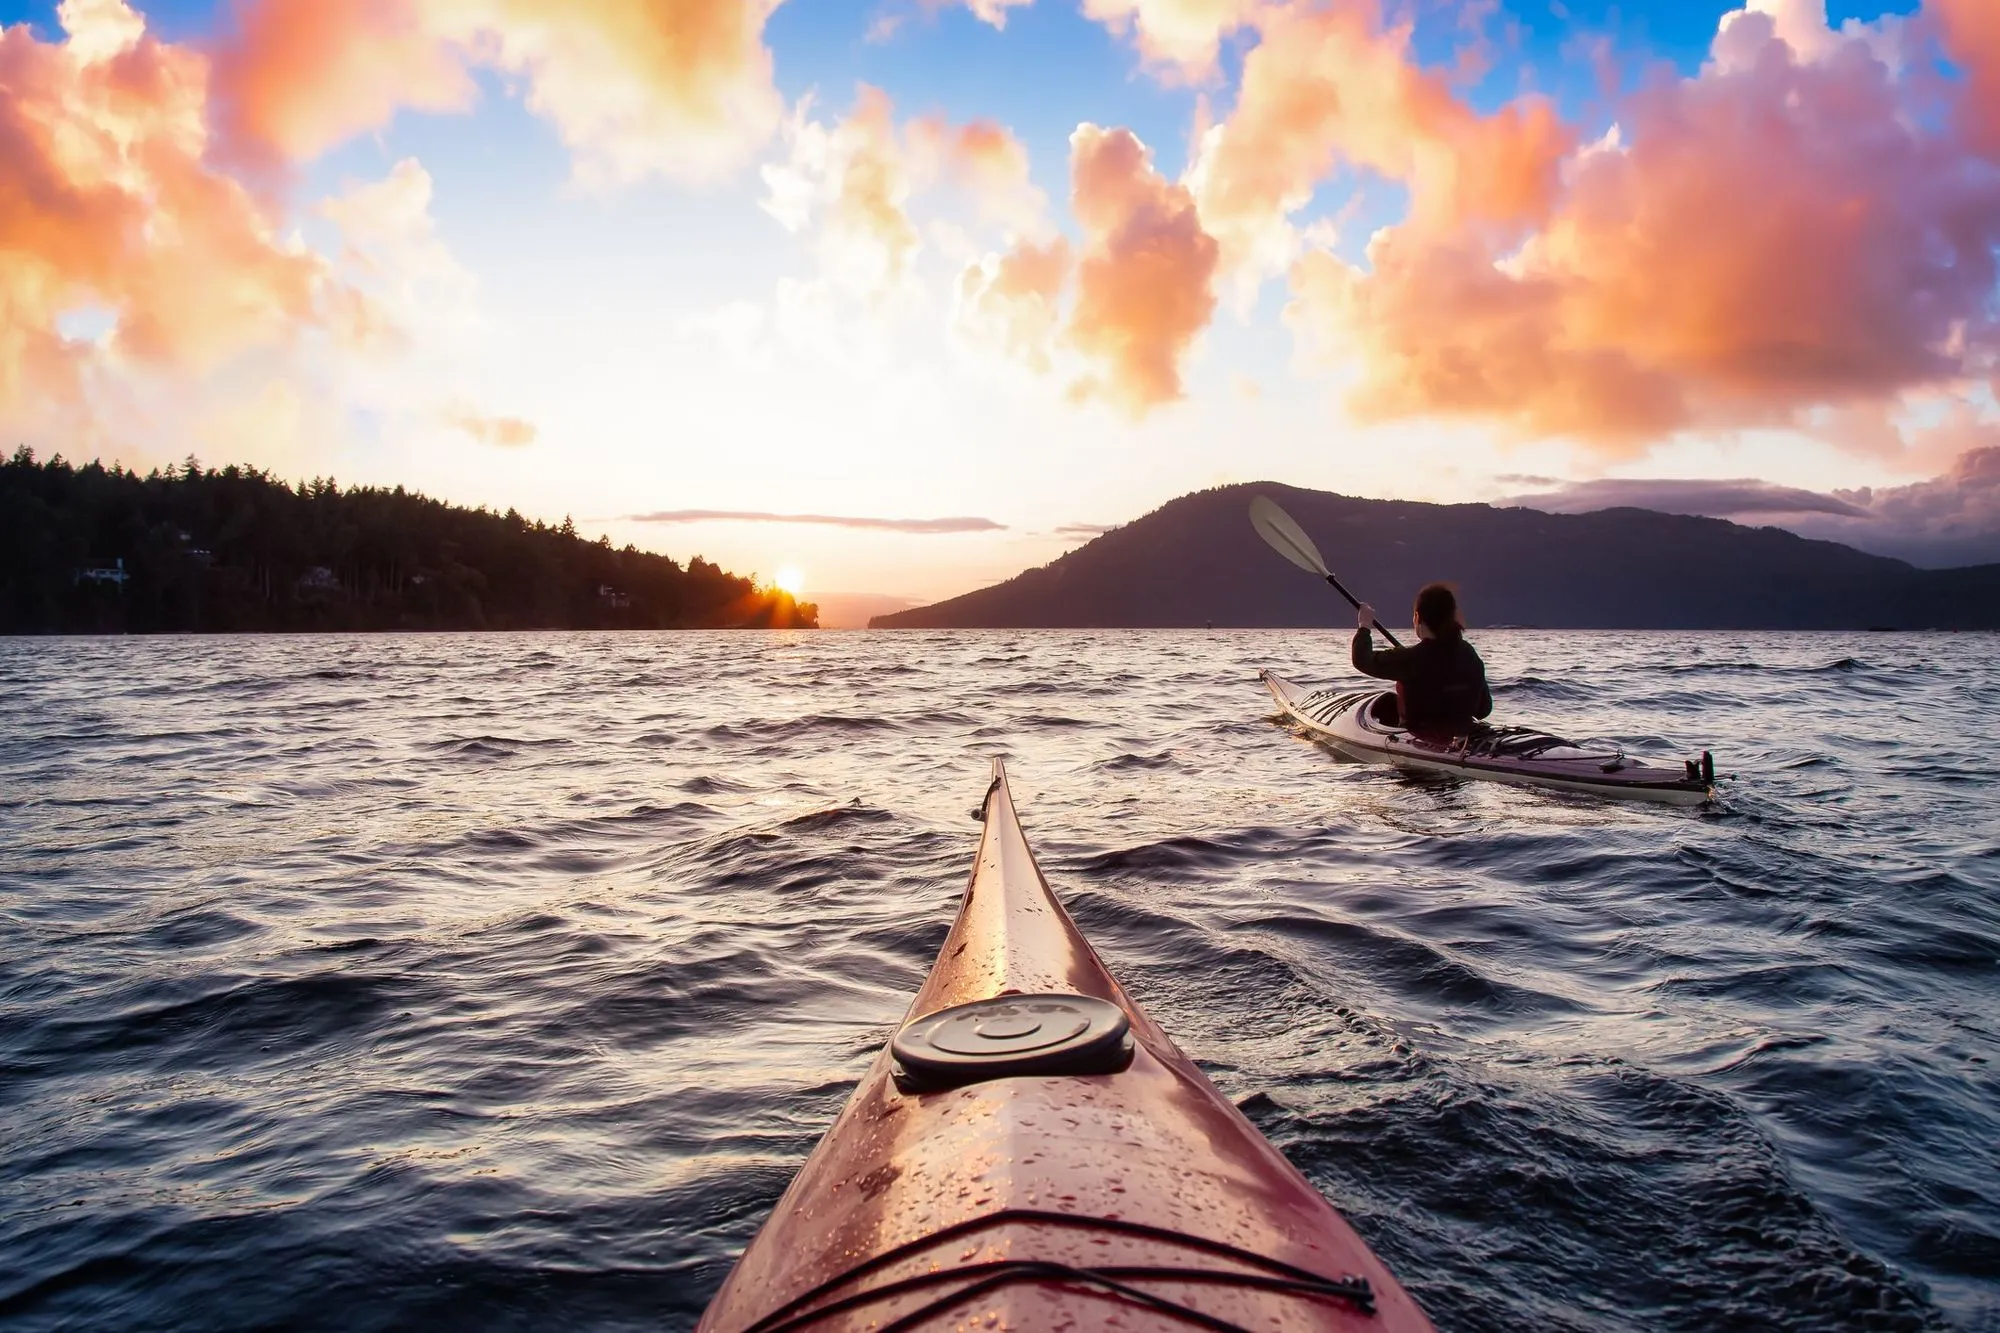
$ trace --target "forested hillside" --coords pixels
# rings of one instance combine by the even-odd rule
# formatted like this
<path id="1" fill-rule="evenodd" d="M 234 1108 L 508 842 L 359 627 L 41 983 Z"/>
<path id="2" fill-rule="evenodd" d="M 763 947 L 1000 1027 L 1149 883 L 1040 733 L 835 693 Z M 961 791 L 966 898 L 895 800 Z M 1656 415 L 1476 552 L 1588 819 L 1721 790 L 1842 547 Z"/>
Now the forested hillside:
<path id="1" fill-rule="evenodd" d="M 147 475 L 94 463 L 39 462 L 25 446 L 0 466 L 0 633 L 314 630 L 814 627 L 815 608 L 695 557 L 684 566 L 664 556 L 580 538 L 566 517 L 558 527 L 520 515 L 454 506 L 400 488 L 341 488 L 330 478 L 290 485 L 265 471 L 234 466 L 206 470 L 196 461 Z"/>

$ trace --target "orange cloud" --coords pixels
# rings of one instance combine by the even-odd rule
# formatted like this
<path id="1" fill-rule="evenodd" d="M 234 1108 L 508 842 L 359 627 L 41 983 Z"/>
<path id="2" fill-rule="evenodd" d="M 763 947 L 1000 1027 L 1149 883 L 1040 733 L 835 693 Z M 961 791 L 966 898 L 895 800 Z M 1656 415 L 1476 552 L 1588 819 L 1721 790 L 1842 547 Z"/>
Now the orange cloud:
<path id="1" fill-rule="evenodd" d="M 355 134 L 384 128 L 401 106 L 434 112 L 469 107 L 476 93 L 459 51 L 447 45 L 433 26 L 433 15 L 417 0 L 239 0 L 235 7 L 236 32 L 217 51 L 213 80 L 221 127 L 237 150 L 258 167 L 311 159 Z"/>
<path id="2" fill-rule="evenodd" d="M 1989 156 L 2000 156 L 2000 8 L 1990 0 L 1931 0 L 1931 5 L 1940 23 L 1948 47 L 1963 70 L 1968 84 L 1961 110 L 1963 130 L 1969 140 Z"/>
<path id="3" fill-rule="evenodd" d="M 1814 415 L 1810 423 L 1813 436 L 1850 453 L 1881 460 L 1903 472 L 1950 472 L 1955 461 L 1973 450 L 2000 447 L 2000 423 L 1990 420 L 1984 406 L 1966 398 L 1939 394 L 1916 394 L 1893 401 L 1862 403 Z"/>
<path id="4" fill-rule="evenodd" d="M 1072 209 L 1085 238 L 1079 254 L 1059 235 L 1040 242 L 1023 237 L 1004 253 L 987 255 L 960 272 L 953 317 L 955 329 L 967 342 L 1044 373 L 1054 370 L 1057 349 L 1078 355 L 1088 367 L 1067 390 L 1073 402 L 1102 396 L 1134 419 L 1182 396 L 1181 362 L 1213 315 L 1219 246 L 1203 228 L 1191 192 L 1159 174 L 1145 145 L 1127 129 L 1107 130 L 1085 122 L 1071 136 Z M 1063 306 L 1073 276 L 1074 290 L 1065 319 Z"/>
<path id="5" fill-rule="evenodd" d="M 1103 394 L 1135 418 L 1182 395 L 1179 363 L 1194 339 L 1209 322 L 1216 304 L 1213 282 L 1218 260 L 1218 243 L 1202 228 L 1193 197 L 1185 187 L 1166 181 L 1153 165 L 1149 150 L 1129 130 L 1106 130 L 1086 122 L 1072 134 L 1072 205 L 1087 240 L 1077 267 L 1077 297 L 1065 332 L 1069 344 L 1099 365 L 1102 374 L 1078 383 L 1079 395 Z"/>
<path id="6" fill-rule="evenodd" d="M 1365 420 L 1430 413 L 1488 418 L 1520 436 L 1564 436 L 1614 453 L 1637 454 L 1677 429 L 1799 424 L 1808 409 L 1872 403 L 1979 374 L 1995 349 L 1995 246 L 2000 244 L 2000 181 L 1970 160 L 1963 141 L 1913 115 L 1895 69 L 1877 57 L 1871 31 L 1852 26 L 1836 34 L 1794 0 L 1768 0 L 1726 19 L 1711 62 L 1696 77 L 1655 82 L 1628 103 L 1616 133 L 1564 160 L 1561 186 L 1527 240 L 1479 224 L 1492 215 L 1536 216 L 1542 186 L 1513 190 L 1503 155 L 1451 179 L 1445 207 L 1421 209 L 1371 242 L 1366 271 L 1320 251 L 1295 265 L 1287 317 L 1307 351 L 1361 371 L 1351 407 Z M 1519 157 L 1542 182 L 1541 153 Z"/>
<path id="7" fill-rule="evenodd" d="M 1543 99 L 1526 99 L 1484 117 L 1459 101 L 1445 72 L 1422 69 L 1412 58 L 1409 26 L 1385 28 L 1373 2 L 1331 7 L 1296 6 L 1268 11 L 1260 18 L 1261 42 L 1246 57 L 1234 112 L 1205 133 L 1189 176 L 1205 224 L 1223 243 L 1230 268 L 1249 268 L 1252 279 L 1284 269 L 1298 246 L 1287 217 L 1309 201 L 1317 184 L 1343 162 L 1408 183 L 1416 218 L 1476 218 L 1516 227 L 1541 219 L 1557 186 L 1557 166 L 1574 145 L 1573 133 Z"/>
<path id="8" fill-rule="evenodd" d="M 1025 241 L 1003 255 L 991 255 L 965 268 L 959 279 L 953 323 L 969 340 L 1044 373 L 1052 368 L 1051 347 L 1060 323 L 1060 300 L 1072 263 L 1068 245 L 1060 236 L 1041 246 Z"/>
<path id="9" fill-rule="evenodd" d="M 63 39 L 44 43 L 26 25 L 0 31 L 0 361 L 0 426 L 25 438 L 56 439 L 69 453 L 158 459 L 222 444 L 251 460 L 292 457 L 301 446 L 331 446 L 344 412 L 362 407 L 393 428 L 435 416 L 435 395 L 460 375 L 455 358 L 475 320 L 472 278 L 452 260 L 430 224 L 430 178 L 413 160 L 316 208 L 339 229 L 340 247 L 325 256 L 278 232 L 270 206 L 217 163 L 209 58 L 188 47 L 158 41 L 121 0 L 67 0 L 57 9 Z"/>
<path id="10" fill-rule="evenodd" d="M 460 408 L 448 414 L 447 419 L 451 425 L 483 443 L 504 448 L 524 447 L 535 442 L 539 432 L 533 423 L 515 417 L 489 416 L 468 408 Z"/>
<path id="11" fill-rule="evenodd" d="M 277 340 L 315 318 L 325 270 L 317 256 L 279 241 L 248 191 L 205 161 L 207 64 L 199 54 L 148 37 L 138 16 L 119 0 L 67 0 L 57 9 L 67 40 L 44 44 L 24 25 L 0 31 L 0 251 L 0 407 L 72 394 L 79 366 L 98 354 L 204 371 L 244 348 Z M 88 344 L 63 337 L 58 321 L 87 308 L 111 319 L 109 334 Z"/>
<path id="12" fill-rule="evenodd" d="M 1031 181 L 1028 151 L 1008 128 L 988 120 L 976 120 L 954 129 L 942 116 L 932 115 L 917 119 L 908 126 L 910 149 L 921 175 L 949 177 L 970 191 L 983 217 L 1021 233 L 1046 227 L 1047 200 Z"/>
<path id="13" fill-rule="evenodd" d="M 773 0 L 676 0 L 670 4 L 639 4 L 626 0 L 238 0 L 236 32 L 217 54 L 217 90 L 231 140 L 240 154 L 259 165 L 310 159 L 353 134 L 381 128 L 402 108 L 438 111 L 469 107 L 475 90 L 466 68 L 476 64 L 526 76 L 526 105 L 552 122 L 575 160 L 578 177 L 595 184 L 619 184 L 653 174 L 684 180 L 710 179 L 738 166 L 776 131 L 783 108 L 762 34 Z"/>
<path id="14" fill-rule="evenodd" d="M 731 170 L 770 139 L 780 123 L 783 104 L 775 86 L 772 56 L 761 35 L 777 0 L 687 0 L 642 4 L 627 0 L 431 0 L 446 9 L 453 29 L 473 28 L 481 49 L 496 42 L 498 67 L 525 73 L 529 80 L 528 107 L 550 118 L 578 161 L 581 177 L 617 184 L 654 173 L 681 180 L 707 180 Z"/>

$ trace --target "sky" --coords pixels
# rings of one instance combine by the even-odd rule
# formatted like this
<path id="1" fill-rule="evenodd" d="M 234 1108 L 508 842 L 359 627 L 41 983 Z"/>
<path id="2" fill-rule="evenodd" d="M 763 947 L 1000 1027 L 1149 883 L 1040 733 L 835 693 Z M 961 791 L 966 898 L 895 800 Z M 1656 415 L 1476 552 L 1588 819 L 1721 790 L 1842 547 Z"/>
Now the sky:
<path id="1" fill-rule="evenodd" d="M 1630 503 L 1781 525 L 1934 566 L 2000 559 L 2000 302 L 2000 5 L 1988 0 L 1752 0 L 1747 8 L 1692 0 L 417 0 L 0 0 L 0 440 L 144 469 L 191 456 L 519 511 L 764 578 L 794 570 L 806 596 L 933 600 L 1004 579 L 1193 489 L 1259 479 L 1367 496 L 1580 510 Z"/>

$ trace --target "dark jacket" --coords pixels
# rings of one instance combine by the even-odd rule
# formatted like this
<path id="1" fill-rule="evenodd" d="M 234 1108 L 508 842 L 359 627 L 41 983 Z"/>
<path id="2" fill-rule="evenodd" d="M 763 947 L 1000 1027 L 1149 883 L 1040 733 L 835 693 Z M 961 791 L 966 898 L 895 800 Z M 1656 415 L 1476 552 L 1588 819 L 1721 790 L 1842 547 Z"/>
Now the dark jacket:
<path id="1" fill-rule="evenodd" d="M 1362 628 L 1355 633 L 1352 650 L 1352 666 L 1364 675 L 1398 682 L 1404 715 L 1401 724 L 1413 731 L 1459 735 L 1473 731 L 1477 721 L 1491 715 L 1493 704 L 1481 657 L 1462 637 L 1424 639 L 1409 647 L 1375 650 L 1370 631 Z"/>

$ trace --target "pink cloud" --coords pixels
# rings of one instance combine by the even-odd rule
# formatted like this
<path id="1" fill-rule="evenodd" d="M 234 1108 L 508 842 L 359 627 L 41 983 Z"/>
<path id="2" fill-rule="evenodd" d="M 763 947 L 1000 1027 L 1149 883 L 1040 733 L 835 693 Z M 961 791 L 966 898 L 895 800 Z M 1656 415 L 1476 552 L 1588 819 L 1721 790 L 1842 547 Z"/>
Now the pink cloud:
<path id="1" fill-rule="evenodd" d="M 1826 514 L 1849 518 L 1868 517 L 1868 509 L 1836 496 L 1744 478 L 1722 480 L 1605 478 L 1573 483 L 1558 483 L 1555 490 L 1510 496 L 1505 503 L 1555 513 L 1582 513 L 1622 507 L 1646 509 L 1661 512 L 1731 518 Z"/>
<path id="2" fill-rule="evenodd" d="M 1427 414 L 1485 418 L 1519 437 L 1565 436 L 1614 454 L 1638 454 L 1677 429 L 1799 424 L 1810 410 L 1876 405 L 1983 376 L 1996 350 L 1994 246 L 2000 245 L 2000 176 L 1962 132 L 1912 113 L 1913 89 L 1880 55 L 1881 32 L 1853 25 L 1833 33 L 1807 5 L 1767 0 L 1726 19 L 1711 61 L 1696 77 L 1657 79 L 1624 106 L 1615 136 L 1563 159 L 1560 187 L 1527 239 L 1488 227 L 1476 199 L 1507 196 L 1477 189 L 1377 234 L 1365 269 L 1313 252 L 1294 267 L 1288 318 L 1310 352 L 1361 370 L 1352 406 L 1366 420 Z M 1497 188 L 1515 173 L 1497 158 L 1486 169 Z M 1977 64 L 1966 98 L 1982 96 Z"/>
<path id="3" fill-rule="evenodd" d="M 436 111 L 464 109 L 472 103 L 476 91 L 464 65 L 463 52 L 447 45 L 432 25 L 432 17 L 419 0 L 241 0 L 234 6 L 235 32 L 217 51 L 213 83 L 223 131 L 252 164 L 263 167 L 310 159 L 354 135 L 386 127 L 399 107 Z"/>
<path id="4" fill-rule="evenodd" d="M 1961 132 L 1988 157 L 2000 157 L 2000 7 L 1987 0 L 1931 0 L 1929 11 L 1936 15 L 1952 58 L 1961 66 L 1966 82 L 1966 92 L 1959 110 Z"/>
<path id="5" fill-rule="evenodd" d="M 924 177 L 943 177 L 968 190 L 981 216 L 1019 233 L 1047 229 L 1047 200 L 1031 181 L 1028 151 L 1010 129 L 996 122 L 980 118 L 955 127 L 938 114 L 912 120 L 907 131 L 911 154 Z"/>
<path id="6" fill-rule="evenodd" d="M 240 157 L 263 166 L 310 159 L 355 134 L 383 128 L 400 109 L 447 111 L 470 107 L 475 90 L 467 69 L 485 66 L 524 76 L 526 104 L 554 124 L 586 182 L 615 185 L 655 174 L 691 182 L 713 178 L 740 165 L 777 130 L 782 106 L 762 33 L 774 0 L 676 0 L 672 5 L 636 4 L 628 0 L 237 0 L 235 30 L 217 51 L 216 87 L 229 137 Z"/>
<path id="7" fill-rule="evenodd" d="M 0 234 L 0 407 L 75 393 L 74 373 L 88 357 L 103 354 L 193 371 L 210 369 L 239 350 L 279 339 L 317 318 L 327 269 L 317 256 L 282 242 L 251 193 L 207 164 L 207 61 L 196 52 L 152 39 L 135 13 L 117 0 L 70 0 L 58 9 L 68 39 L 43 43 L 23 24 L 0 34 Z M 62 316 L 85 306 L 108 314 L 112 327 L 100 346 L 71 342 L 58 329 Z"/>
<path id="8" fill-rule="evenodd" d="M 1043 246 L 1024 241 L 1004 254 L 987 256 L 963 270 L 958 283 L 955 325 L 971 341 L 1043 373 L 1052 369 L 1052 345 L 1060 326 L 1060 302 L 1071 268 L 1070 247 L 1058 236 Z"/>
<path id="9" fill-rule="evenodd" d="M 1947 473 L 1913 485 L 1834 491 L 1834 497 L 1865 509 L 1877 528 L 1865 538 L 1871 547 L 1931 564 L 1986 563 L 2000 561 L 2000 445 L 1989 445 L 1962 453 Z"/>
<path id="10" fill-rule="evenodd" d="M 1942 475 L 1908 485 L 1818 492 L 1749 479 L 1713 480 L 1618 478 L 1555 485 L 1555 489 L 1512 496 L 1503 503 L 1558 513 L 1586 513 L 1621 506 L 1776 524 L 1805 534 L 1934 567 L 2000 561 L 2000 443 L 2000 430 L 1988 426 L 1985 445 L 1965 450 Z"/>

